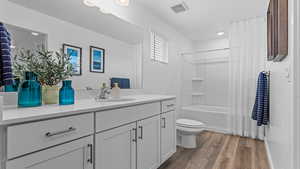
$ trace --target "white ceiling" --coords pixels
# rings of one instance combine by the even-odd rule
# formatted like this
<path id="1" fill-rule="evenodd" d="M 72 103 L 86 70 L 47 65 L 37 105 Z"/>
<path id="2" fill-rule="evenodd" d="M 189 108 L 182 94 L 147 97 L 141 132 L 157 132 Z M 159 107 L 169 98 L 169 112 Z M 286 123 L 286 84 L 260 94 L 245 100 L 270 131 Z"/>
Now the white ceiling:
<path id="1" fill-rule="evenodd" d="M 137 0 L 147 8 L 153 11 L 161 18 L 162 18 L 171 25 L 175 27 L 179 31 L 183 33 L 193 40 L 202 40 L 213 39 L 218 38 L 216 32 L 223 31 L 227 32 L 228 26 L 231 21 L 235 21 L 258 16 L 262 16 L 266 14 L 268 3 L 269 0 Z M 189 10 L 183 13 L 176 14 L 169 8 L 173 5 L 179 3 L 183 1 L 189 6 Z"/>
<path id="2" fill-rule="evenodd" d="M 23 6 L 57 18 L 63 20 L 67 21 L 80 26 L 102 34 L 107 35 L 116 39 L 126 42 L 130 44 L 136 44 L 140 42 L 143 38 L 143 29 L 135 25 L 133 25 L 119 18 L 112 15 L 105 15 L 98 11 L 98 9 L 88 7 L 83 4 L 83 0 L 8 0 Z M 122 28 L 122 31 L 119 29 Z"/>
<path id="3" fill-rule="evenodd" d="M 240 20 L 257 16 L 262 16 L 266 14 L 267 6 L 269 0 L 132 0 L 142 5 L 152 13 L 159 17 L 192 40 L 198 41 L 203 40 L 221 38 L 216 33 L 220 31 L 225 31 L 226 33 L 223 37 L 227 35 L 228 26 L 231 21 Z M 106 34 L 114 38 L 131 43 L 137 43 L 141 38 L 143 30 L 111 15 L 104 15 L 95 8 L 90 8 L 83 5 L 82 0 L 9 0 L 21 5 L 41 12 L 86 28 L 103 34 Z M 189 10 L 183 13 L 176 14 L 169 8 L 173 5 L 183 1 L 188 5 Z M 121 27 L 123 31 L 119 31 Z"/>

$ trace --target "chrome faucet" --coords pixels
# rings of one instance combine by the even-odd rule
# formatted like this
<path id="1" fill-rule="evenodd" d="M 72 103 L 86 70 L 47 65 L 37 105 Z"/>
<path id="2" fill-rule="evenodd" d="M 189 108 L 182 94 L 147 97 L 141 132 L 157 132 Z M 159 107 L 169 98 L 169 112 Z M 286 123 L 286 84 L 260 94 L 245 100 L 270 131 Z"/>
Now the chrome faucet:
<path id="1" fill-rule="evenodd" d="M 101 88 L 100 89 L 100 93 L 98 97 L 95 99 L 108 99 L 109 97 L 109 95 L 111 92 L 110 88 L 106 86 L 106 83 L 103 83 Z"/>

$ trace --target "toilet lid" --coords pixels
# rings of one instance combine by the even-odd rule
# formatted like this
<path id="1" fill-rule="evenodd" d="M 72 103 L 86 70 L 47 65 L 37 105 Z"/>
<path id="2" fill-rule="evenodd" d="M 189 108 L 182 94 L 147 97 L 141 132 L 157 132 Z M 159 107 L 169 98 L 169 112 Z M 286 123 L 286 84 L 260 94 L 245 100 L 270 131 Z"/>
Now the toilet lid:
<path id="1" fill-rule="evenodd" d="M 179 126 L 192 128 L 196 128 L 203 127 L 204 125 L 202 122 L 194 120 L 188 119 L 177 119 L 176 122 L 177 125 Z"/>

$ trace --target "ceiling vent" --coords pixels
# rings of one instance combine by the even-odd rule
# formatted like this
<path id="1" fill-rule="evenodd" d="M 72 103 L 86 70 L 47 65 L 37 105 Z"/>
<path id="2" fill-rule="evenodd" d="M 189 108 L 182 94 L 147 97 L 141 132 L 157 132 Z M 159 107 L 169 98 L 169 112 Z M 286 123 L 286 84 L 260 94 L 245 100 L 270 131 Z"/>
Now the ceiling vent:
<path id="1" fill-rule="evenodd" d="M 176 13 L 181 13 L 187 11 L 189 9 L 186 3 L 185 2 L 181 2 L 183 3 L 177 4 L 171 7 L 172 10 Z"/>

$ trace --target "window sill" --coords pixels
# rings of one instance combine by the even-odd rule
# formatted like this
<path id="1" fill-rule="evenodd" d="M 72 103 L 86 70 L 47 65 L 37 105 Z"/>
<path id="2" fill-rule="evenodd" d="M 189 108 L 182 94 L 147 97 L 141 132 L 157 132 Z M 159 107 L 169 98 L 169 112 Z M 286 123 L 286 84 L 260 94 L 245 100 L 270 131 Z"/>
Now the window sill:
<path id="1" fill-rule="evenodd" d="M 153 62 L 164 64 L 168 64 L 170 62 L 166 61 L 161 61 L 153 59 L 150 60 Z"/>

